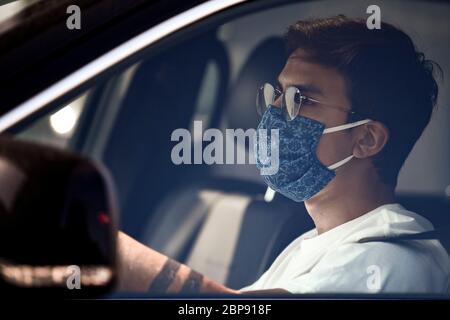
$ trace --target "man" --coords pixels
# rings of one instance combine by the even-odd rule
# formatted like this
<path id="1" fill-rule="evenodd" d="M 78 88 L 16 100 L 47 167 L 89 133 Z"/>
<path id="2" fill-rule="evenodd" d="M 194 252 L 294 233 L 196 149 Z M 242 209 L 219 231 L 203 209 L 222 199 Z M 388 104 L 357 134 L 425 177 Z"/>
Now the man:
<path id="1" fill-rule="evenodd" d="M 297 22 L 289 28 L 286 35 L 289 57 L 279 77 L 277 88 L 269 84 L 262 86 L 258 101 L 262 118 L 258 129 L 279 131 L 279 169 L 277 173 L 264 176 L 264 180 L 274 190 L 297 202 L 303 201 L 317 228 L 298 238 L 285 249 L 261 278 L 252 285 L 239 291 L 227 288 L 197 273 L 138 243 L 124 234 L 120 234 L 119 239 L 123 288 L 153 292 L 190 293 L 198 292 L 241 293 L 250 291 L 303 293 L 332 292 L 402 292 L 443 293 L 448 290 L 450 263 L 447 253 L 437 240 L 389 241 L 395 237 L 429 231 L 434 229 L 430 222 L 395 203 L 394 191 L 400 168 L 429 121 L 436 101 L 438 90 L 433 74 L 433 64 L 417 51 L 408 35 L 384 22 L 379 30 L 368 30 L 365 21 L 336 16 L 331 18 Z M 264 169 L 267 159 L 258 153 L 262 139 L 257 139 L 257 168 Z"/>

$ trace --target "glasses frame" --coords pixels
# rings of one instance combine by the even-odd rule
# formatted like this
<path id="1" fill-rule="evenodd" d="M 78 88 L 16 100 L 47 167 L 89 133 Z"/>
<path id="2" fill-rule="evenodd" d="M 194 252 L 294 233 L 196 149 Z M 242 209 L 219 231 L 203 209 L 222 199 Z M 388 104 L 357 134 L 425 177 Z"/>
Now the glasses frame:
<path id="1" fill-rule="evenodd" d="M 288 86 L 283 93 L 279 88 L 275 87 L 270 83 L 264 83 L 257 92 L 256 106 L 258 114 L 262 115 L 263 111 L 259 104 L 260 104 L 261 94 L 264 102 L 264 110 L 267 110 L 271 104 L 273 104 L 276 100 L 282 96 L 281 108 L 285 117 L 287 121 L 291 121 L 296 118 L 302 106 L 303 101 L 310 101 L 337 110 L 348 113 L 350 115 L 356 114 L 356 112 L 352 110 L 350 106 L 346 108 L 331 105 L 305 95 L 302 92 L 298 87 L 294 86 Z M 292 101 L 298 105 L 298 107 L 288 108 L 286 98 L 286 92 L 290 91 L 295 90 Z M 264 93 L 266 86 L 270 86 L 271 90 L 273 91 L 272 96 L 271 102 L 267 103 Z M 296 115 L 292 116 L 288 110 L 294 109 Z M 299 96 L 300 100 L 299 102 L 295 102 L 295 96 Z"/>

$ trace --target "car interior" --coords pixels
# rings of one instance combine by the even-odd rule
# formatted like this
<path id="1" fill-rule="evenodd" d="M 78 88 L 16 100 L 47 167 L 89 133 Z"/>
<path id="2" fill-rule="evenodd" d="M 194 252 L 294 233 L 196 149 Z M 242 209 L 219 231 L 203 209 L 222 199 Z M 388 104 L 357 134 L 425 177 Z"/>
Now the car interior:
<path id="1" fill-rule="evenodd" d="M 207 23 L 193 31 L 186 30 L 180 35 L 175 35 L 126 69 L 91 88 L 69 104 L 65 104 L 61 109 L 81 103 L 75 127 L 70 133 L 58 134 L 51 130 L 50 115 L 42 116 L 17 136 L 26 139 L 34 139 L 80 152 L 104 163 L 113 175 L 117 188 L 120 206 L 120 228 L 143 243 L 234 289 L 239 289 L 257 280 L 289 243 L 314 226 L 303 204 L 294 202 L 278 194 L 269 193 L 255 166 L 250 164 L 176 165 L 171 161 L 171 151 L 176 142 L 171 140 L 171 133 L 178 128 L 192 129 L 193 120 L 203 120 L 203 128 L 236 129 L 256 128 L 259 119 L 255 109 L 255 94 L 261 83 L 275 81 L 285 62 L 286 55 L 282 34 L 288 24 L 318 12 L 322 17 L 338 13 L 363 17 L 366 13 L 351 6 L 351 1 L 323 1 L 316 3 L 298 3 L 272 7 L 259 12 L 237 16 L 219 24 Z M 429 126 L 410 156 L 401 174 L 397 191 L 399 204 L 429 219 L 438 230 L 450 227 L 450 159 L 449 142 L 450 104 L 448 84 L 444 82 L 436 111 Z M 446 53 L 450 52 L 450 30 L 432 31 L 432 25 L 450 18 L 450 6 L 443 3 L 413 2 L 406 11 L 397 1 L 389 1 L 385 18 L 411 32 L 425 52 L 440 63 L 444 74 L 450 74 L 450 61 Z M 439 239 L 450 253 L 450 232 Z M 251 157 L 251 145 L 237 145 Z M 203 138 L 193 134 L 193 142 Z"/>

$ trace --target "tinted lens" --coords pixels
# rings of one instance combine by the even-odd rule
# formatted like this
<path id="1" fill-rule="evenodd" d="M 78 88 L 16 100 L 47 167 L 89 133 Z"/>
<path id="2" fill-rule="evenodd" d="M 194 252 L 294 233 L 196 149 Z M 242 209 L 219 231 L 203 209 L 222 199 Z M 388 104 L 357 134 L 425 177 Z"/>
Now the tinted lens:
<path id="1" fill-rule="evenodd" d="M 284 103 L 285 115 L 286 113 L 287 120 L 294 120 L 297 115 L 299 111 L 301 104 L 301 94 L 298 88 L 294 87 L 288 87 L 285 92 L 283 101 Z"/>
<path id="2" fill-rule="evenodd" d="M 258 89 L 256 105 L 258 114 L 262 116 L 269 106 L 269 105 L 273 103 L 274 99 L 274 88 L 271 84 L 267 83 Z"/>

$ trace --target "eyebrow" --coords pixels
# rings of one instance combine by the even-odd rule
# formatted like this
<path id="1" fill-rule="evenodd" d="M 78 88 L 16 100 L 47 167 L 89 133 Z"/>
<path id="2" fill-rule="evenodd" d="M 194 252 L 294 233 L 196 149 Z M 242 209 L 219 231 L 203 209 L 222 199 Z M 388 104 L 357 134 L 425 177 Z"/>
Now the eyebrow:
<path id="1" fill-rule="evenodd" d="M 324 96 L 324 94 L 322 90 L 316 86 L 312 84 L 289 84 L 285 87 L 292 86 L 293 86 L 297 88 L 303 93 L 310 93 L 317 94 L 323 96 Z M 279 79 L 277 79 L 277 85 L 284 90 L 284 88 L 281 83 Z"/>

